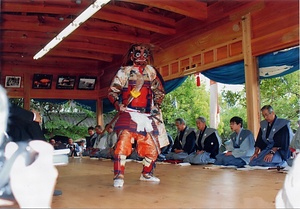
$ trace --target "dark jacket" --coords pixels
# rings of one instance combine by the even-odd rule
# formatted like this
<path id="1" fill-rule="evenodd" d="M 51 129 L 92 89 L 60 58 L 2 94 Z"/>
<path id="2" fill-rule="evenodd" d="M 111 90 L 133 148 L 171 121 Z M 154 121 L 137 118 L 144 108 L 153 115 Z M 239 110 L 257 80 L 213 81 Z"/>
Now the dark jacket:
<path id="1" fill-rule="evenodd" d="M 30 111 L 24 109 L 14 104 L 11 104 L 9 108 L 9 116 L 8 120 L 7 133 L 11 140 L 16 142 L 17 141 L 26 141 L 36 139 L 41 140 L 45 140 L 45 138 L 40 126 L 38 122 L 33 121 L 34 117 L 34 114 Z"/>

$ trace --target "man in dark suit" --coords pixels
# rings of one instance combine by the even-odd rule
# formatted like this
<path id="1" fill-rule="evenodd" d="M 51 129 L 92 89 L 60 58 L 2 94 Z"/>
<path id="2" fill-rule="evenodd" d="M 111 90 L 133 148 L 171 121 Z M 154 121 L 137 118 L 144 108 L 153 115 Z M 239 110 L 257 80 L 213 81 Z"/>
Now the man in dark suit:
<path id="1" fill-rule="evenodd" d="M 40 125 L 39 125 L 42 121 L 41 115 L 36 111 L 35 110 L 29 111 L 18 106 L 14 104 L 10 104 L 9 111 L 9 115 L 7 129 L 7 133 L 10 139 L 15 142 L 21 141 L 40 140 L 44 140 L 45 142 L 45 137 L 41 129 Z M 62 195 L 62 191 L 60 190 L 54 190 L 53 196 L 57 196 Z"/>
<path id="2" fill-rule="evenodd" d="M 19 141 L 26 141 L 36 139 L 41 140 L 45 140 L 44 134 L 43 133 L 39 124 L 41 121 L 41 117 L 39 113 L 33 110 L 31 111 L 26 110 L 14 104 L 11 104 L 9 108 L 9 117 L 8 122 L 7 133 L 11 140 L 16 142 Z"/>

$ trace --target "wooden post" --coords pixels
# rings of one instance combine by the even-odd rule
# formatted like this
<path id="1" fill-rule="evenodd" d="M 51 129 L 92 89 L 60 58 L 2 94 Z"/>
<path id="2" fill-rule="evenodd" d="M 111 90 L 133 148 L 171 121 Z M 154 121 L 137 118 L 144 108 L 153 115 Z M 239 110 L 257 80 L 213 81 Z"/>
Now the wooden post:
<path id="1" fill-rule="evenodd" d="M 210 127 L 213 128 L 217 129 L 218 127 L 219 122 L 218 101 L 218 85 L 216 81 L 210 80 Z"/>
<path id="2" fill-rule="evenodd" d="M 242 28 L 243 40 L 242 38 L 244 61 L 245 79 L 246 95 L 247 113 L 247 117 L 248 129 L 251 130 L 255 137 L 256 137 L 260 127 L 259 123 L 260 121 L 260 95 L 259 91 L 258 72 L 258 68 L 256 58 L 252 56 L 251 37 L 251 16 L 252 15 L 248 14 L 242 17 Z"/>
<path id="3" fill-rule="evenodd" d="M 31 85 L 30 74 L 28 73 L 24 73 L 24 83 L 23 81 L 24 86 L 24 90 L 23 95 L 24 95 L 23 99 L 24 105 L 23 103 L 23 108 L 27 110 L 30 110 L 30 106 L 31 92 Z"/>
<path id="4" fill-rule="evenodd" d="M 105 126 L 103 116 L 103 100 L 99 98 L 97 100 L 97 108 L 96 112 L 97 116 L 97 125 L 101 125 L 104 130 L 104 124 Z"/>

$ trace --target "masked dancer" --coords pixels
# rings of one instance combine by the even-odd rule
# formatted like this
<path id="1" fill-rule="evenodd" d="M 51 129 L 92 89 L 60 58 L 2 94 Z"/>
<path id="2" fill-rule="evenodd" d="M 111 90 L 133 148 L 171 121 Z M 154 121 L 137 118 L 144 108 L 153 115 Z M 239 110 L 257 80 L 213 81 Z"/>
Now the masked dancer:
<path id="1" fill-rule="evenodd" d="M 163 122 L 160 107 L 165 95 L 162 78 L 156 69 L 149 64 L 154 60 L 150 51 L 150 47 L 144 44 L 134 44 L 126 54 L 122 67 L 118 71 L 112 80 L 108 93 L 108 98 L 118 112 L 118 117 L 114 129 L 118 135 L 118 140 L 115 147 L 114 166 L 114 187 L 123 187 L 124 181 L 124 174 L 126 157 L 130 155 L 132 151 L 132 145 L 136 140 L 136 148 L 138 155 L 143 158 L 143 167 L 140 179 L 142 181 L 158 182 L 161 180 L 153 175 L 153 171 L 157 157 L 160 153 L 160 148 L 168 144 L 167 136 Z"/>

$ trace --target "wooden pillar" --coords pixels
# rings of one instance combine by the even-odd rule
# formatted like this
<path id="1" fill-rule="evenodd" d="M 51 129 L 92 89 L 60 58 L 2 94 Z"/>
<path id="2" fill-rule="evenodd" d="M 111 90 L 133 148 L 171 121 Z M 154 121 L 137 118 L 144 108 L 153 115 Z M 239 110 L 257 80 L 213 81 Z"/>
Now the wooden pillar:
<path id="1" fill-rule="evenodd" d="M 96 104 L 97 106 L 96 110 L 97 118 L 97 124 L 102 126 L 104 128 L 105 123 L 104 125 L 103 110 L 103 100 L 99 98 L 97 100 L 97 104 Z"/>
<path id="2" fill-rule="evenodd" d="M 30 96 L 31 90 L 31 83 L 30 74 L 28 73 L 24 73 L 24 78 L 23 87 L 24 85 L 23 90 L 24 88 L 23 96 L 24 94 L 23 101 L 24 103 L 23 108 L 27 110 L 30 110 L 30 100 L 31 94 Z"/>
<path id="3" fill-rule="evenodd" d="M 210 127 L 213 128 L 217 129 L 218 127 L 219 121 L 218 100 L 218 85 L 216 81 L 210 80 Z"/>
<path id="4" fill-rule="evenodd" d="M 256 137 L 260 127 L 259 123 L 260 121 L 260 99 L 258 73 L 258 66 L 256 60 L 256 58 L 252 56 L 251 37 L 251 18 L 250 14 L 248 14 L 244 16 L 243 15 L 242 20 L 243 47 L 244 61 L 245 79 L 246 95 L 247 113 L 247 117 L 248 129 L 251 130 L 255 137 Z"/>

